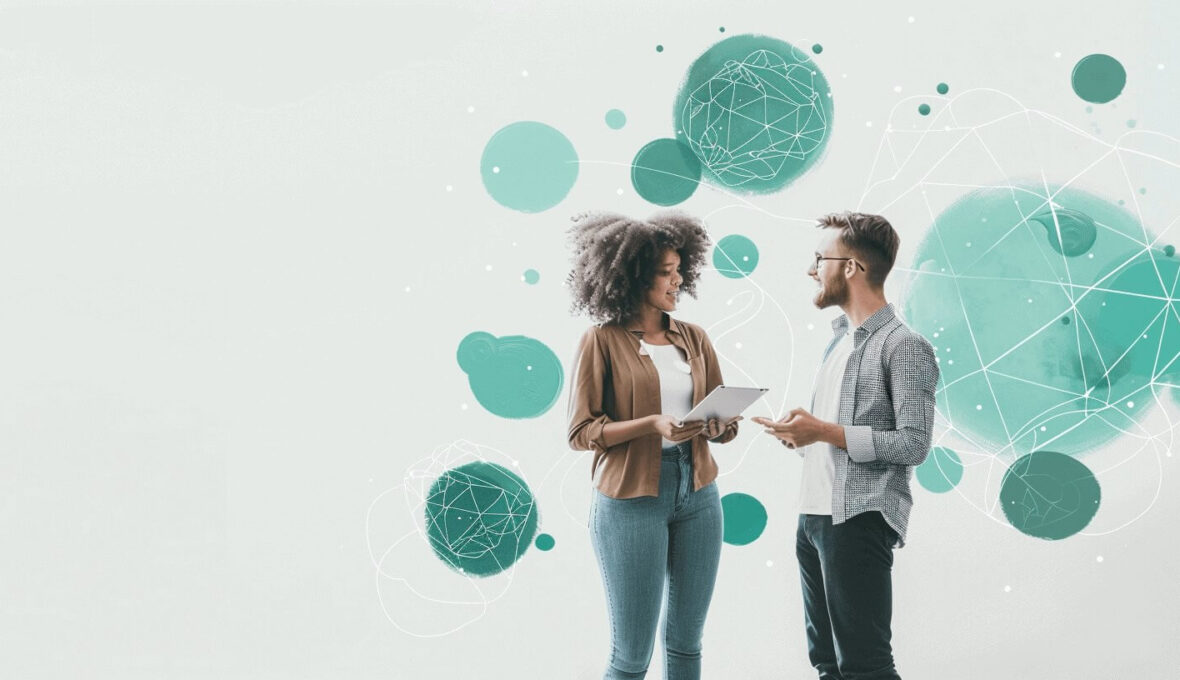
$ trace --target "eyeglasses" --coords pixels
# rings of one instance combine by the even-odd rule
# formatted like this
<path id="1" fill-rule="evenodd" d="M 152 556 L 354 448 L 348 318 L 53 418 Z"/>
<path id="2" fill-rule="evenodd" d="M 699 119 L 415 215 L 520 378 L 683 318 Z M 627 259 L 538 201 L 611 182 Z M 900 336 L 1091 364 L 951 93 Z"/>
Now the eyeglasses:
<path id="1" fill-rule="evenodd" d="M 852 261 L 863 271 L 867 271 L 864 266 L 853 258 L 849 257 L 826 257 L 819 254 L 816 254 L 813 268 L 817 270 L 821 262 L 825 260 Z"/>

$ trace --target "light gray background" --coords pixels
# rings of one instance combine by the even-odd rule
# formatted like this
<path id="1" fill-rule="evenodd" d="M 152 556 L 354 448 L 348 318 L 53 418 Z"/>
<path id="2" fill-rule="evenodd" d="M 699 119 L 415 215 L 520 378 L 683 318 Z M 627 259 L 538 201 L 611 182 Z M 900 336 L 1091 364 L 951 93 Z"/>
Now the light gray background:
<path id="1" fill-rule="evenodd" d="M 1178 11 L 1162 2 L 1060 2 L 752 3 L 2 3 L 0 16 L 0 546 L 0 676 L 17 678 L 591 678 L 600 673 L 607 653 L 605 605 L 585 529 L 589 459 L 565 450 L 564 399 L 540 419 L 507 422 L 479 408 L 453 358 L 460 338 L 475 330 L 537 337 L 568 363 L 586 321 L 567 314 L 565 229 L 571 214 L 596 207 L 643 215 L 654 211 L 629 186 L 627 164 L 642 143 L 671 134 L 671 101 L 690 61 L 721 37 L 754 31 L 826 50 L 816 59 L 834 87 L 836 115 L 825 162 L 779 195 L 742 199 L 705 187 L 681 207 L 707 218 L 715 238 L 739 232 L 756 240 L 763 256 L 753 280 L 732 281 L 709 271 L 680 316 L 709 326 L 729 381 L 765 384 L 778 396 L 763 412 L 806 403 L 830 313 L 814 311 L 804 274 L 816 214 L 859 205 L 889 120 L 922 123 L 911 111 L 944 80 L 958 93 L 991 89 L 1113 142 L 1133 117 L 1140 128 L 1177 137 Z M 1119 442 L 1087 459 L 1092 466 L 1130 459 L 1102 480 L 1105 505 L 1086 534 L 1052 544 L 1022 536 L 988 508 L 987 461 L 973 457 L 959 494 L 918 491 L 910 541 L 895 563 L 895 650 L 904 678 L 1156 678 L 1179 667 L 1175 463 L 1166 408 L 1150 416 L 1157 448 Z M 413 463 L 460 439 L 496 449 L 517 461 L 534 490 L 554 551 L 525 553 L 502 596 L 481 617 L 448 636 L 420 637 L 468 619 L 456 607 L 400 596 L 373 563 L 413 522 L 400 490 Z M 799 461 L 748 427 L 733 444 L 718 448 L 723 491 L 745 491 L 765 501 L 771 524 L 754 545 L 727 548 L 704 643 L 707 678 L 809 677 L 792 543 Z M 577 184 L 564 203 L 538 216 L 510 212 L 486 196 L 477 171 L 483 146 L 496 129 L 517 120 L 542 120 L 566 133 L 584 161 Z M 1130 73 L 1125 95 L 1088 115 L 1067 84 L 1073 63 L 1092 51 L 1117 55 Z M 439 561 L 422 552 L 401 573 L 438 600 L 463 588 Z M 904 237 L 903 263 L 930 223 L 920 213 L 889 213 Z M 1164 169 L 1152 176 L 1156 215 L 1180 214 Z M 616 106 L 629 116 L 623 131 L 608 130 L 601 117 Z M 1151 137 L 1163 157 L 1179 159 L 1174 140 Z M 536 287 L 520 282 L 527 267 L 542 273 Z"/>

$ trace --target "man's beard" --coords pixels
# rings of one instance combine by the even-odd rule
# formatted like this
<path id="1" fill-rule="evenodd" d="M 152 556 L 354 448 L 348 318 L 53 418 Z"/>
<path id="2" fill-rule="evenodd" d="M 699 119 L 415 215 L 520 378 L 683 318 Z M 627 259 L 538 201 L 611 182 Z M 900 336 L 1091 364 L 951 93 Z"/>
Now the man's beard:
<path id="1" fill-rule="evenodd" d="M 836 277 L 831 284 L 824 284 L 820 291 L 814 300 L 815 304 L 818 309 L 824 309 L 831 306 L 842 306 L 847 303 L 849 296 L 849 290 L 846 279 L 842 277 Z"/>

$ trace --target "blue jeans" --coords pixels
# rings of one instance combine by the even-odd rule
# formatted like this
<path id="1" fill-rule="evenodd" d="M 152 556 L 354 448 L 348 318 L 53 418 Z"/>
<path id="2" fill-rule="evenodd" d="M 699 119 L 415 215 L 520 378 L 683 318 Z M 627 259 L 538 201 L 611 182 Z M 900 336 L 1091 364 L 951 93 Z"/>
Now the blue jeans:
<path id="1" fill-rule="evenodd" d="M 651 660 L 662 602 L 668 600 L 664 623 L 666 680 L 694 680 L 700 677 L 702 632 L 718 569 L 722 542 L 722 511 L 717 486 L 713 482 L 693 492 L 693 474 L 690 445 L 684 444 L 663 451 L 658 496 L 616 500 L 595 491 L 590 524 L 592 543 L 597 555 L 607 597 L 611 632 L 611 652 L 605 680 L 644 678 Z"/>
<path id="2" fill-rule="evenodd" d="M 895 668 L 891 647 L 891 625 L 892 603 L 891 572 L 896 534 L 879 512 L 869 511 L 854 516 L 839 525 L 833 525 L 831 515 L 800 514 L 798 523 L 796 544 L 803 594 L 809 657 L 821 680 L 900 680 Z"/>

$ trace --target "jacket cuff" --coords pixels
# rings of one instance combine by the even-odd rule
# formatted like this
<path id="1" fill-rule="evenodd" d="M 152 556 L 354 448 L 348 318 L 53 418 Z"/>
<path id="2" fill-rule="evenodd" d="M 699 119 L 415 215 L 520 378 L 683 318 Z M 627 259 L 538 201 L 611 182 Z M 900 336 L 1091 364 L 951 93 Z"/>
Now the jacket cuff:
<path id="1" fill-rule="evenodd" d="M 605 441 L 604 434 L 605 425 L 611 420 L 607 417 L 603 417 L 594 422 L 590 427 L 590 441 L 592 445 L 598 447 L 601 451 L 606 452 L 608 448 Z"/>
<path id="2" fill-rule="evenodd" d="M 848 455 L 856 463 L 868 463 L 878 460 L 872 436 L 872 428 L 868 426 L 859 426 L 845 425 L 844 429 Z"/>

